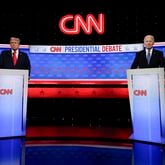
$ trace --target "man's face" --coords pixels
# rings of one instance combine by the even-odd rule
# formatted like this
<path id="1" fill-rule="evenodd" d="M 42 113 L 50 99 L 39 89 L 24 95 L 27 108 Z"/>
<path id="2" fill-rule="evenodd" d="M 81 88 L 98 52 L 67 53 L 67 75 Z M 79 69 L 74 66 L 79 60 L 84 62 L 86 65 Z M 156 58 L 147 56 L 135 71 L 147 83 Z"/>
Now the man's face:
<path id="1" fill-rule="evenodd" d="M 15 50 L 18 49 L 20 44 L 19 39 L 15 38 L 11 38 L 10 43 L 11 48 Z"/>
<path id="2" fill-rule="evenodd" d="M 149 48 L 153 47 L 154 43 L 154 40 L 152 36 L 146 36 L 144 39 L 144 47 Z"/>

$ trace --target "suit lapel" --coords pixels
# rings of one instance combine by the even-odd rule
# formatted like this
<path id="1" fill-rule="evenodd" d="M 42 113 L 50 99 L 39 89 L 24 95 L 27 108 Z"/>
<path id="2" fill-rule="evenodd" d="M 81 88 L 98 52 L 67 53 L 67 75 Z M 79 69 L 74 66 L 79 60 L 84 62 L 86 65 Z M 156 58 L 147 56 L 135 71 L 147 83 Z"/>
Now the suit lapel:
<path id="1" fill-rule="evenodd" d="M 150 61 L 150 63 L 156 54 L 154 48 L 151 55 Z"/>
<path id="2" fill-rule="evenodd" d="M 145 63 L 145 64 L 149 65 L 148 64 L 146 56 L 146 51 L 144 49 L 142 53 L 143 53 L 143 59 Z"/>

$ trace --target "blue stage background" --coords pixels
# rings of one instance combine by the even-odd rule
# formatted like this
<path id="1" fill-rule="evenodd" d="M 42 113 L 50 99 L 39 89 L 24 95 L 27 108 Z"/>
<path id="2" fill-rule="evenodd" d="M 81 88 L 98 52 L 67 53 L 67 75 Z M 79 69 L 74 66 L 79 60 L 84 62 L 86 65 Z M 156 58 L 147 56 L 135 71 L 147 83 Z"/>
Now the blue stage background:
<path id="1" fill-rule="evenodd" d="M 56 53 L 52 52 L 52 53 L 47 52 L 43 53 L 36 52 L 30 52 L 29 45 L 26 49 L 26 47 L 21 48 L 24 52 L 28 53 L 31 63 L 32 68 L 31 71 L 31 79 L 44 80 L 65 79 L 69 80 L 80 79 L 86 79 L 84 80 L 90 79 L 94 80 L 99 79 L 105 80 L 110 79 L 114 79 L 121 80 L 126 79 L 126 70 L 130 68 L 132 62 L 135 56 L 136 51 L 127 52 L 121 51 L 123 52 L 109 52 L 89 53 L 91 52 L 85 53 L 79 53 L 81 52 L 75 53 L 66 53 L 60 52 L 62 53 Z M 154 47 L 164 52 L 164 56 L 165 54 L 165 45 L 163 44 L 157 44 L 159 45 Z M 0 50 L 0 52 L 5 49 L 9 49 L 9 46 L 8 48 L 4 47 L 4 49 L 1 45 Z"/>

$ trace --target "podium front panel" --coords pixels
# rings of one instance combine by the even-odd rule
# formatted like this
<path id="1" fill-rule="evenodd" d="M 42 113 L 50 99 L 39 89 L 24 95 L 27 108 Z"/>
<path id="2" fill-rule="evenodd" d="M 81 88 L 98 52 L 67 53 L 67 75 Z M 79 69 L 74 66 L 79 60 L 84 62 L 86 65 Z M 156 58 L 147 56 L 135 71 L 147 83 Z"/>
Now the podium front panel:
<path id="1" fill-rule="evenodd" d="M 164 143 L 165 141 L 165 115 L 164 117 L 165 113 L 164 80 L 164 69 L 162 68 L 150 68 L 148 69 L 131 69 L 127 70 L 128 85 L 131 110 L 131 116 L 133 128 L 133 133 L 131 137 L 132 139 L 145 141 L 149 142 Z"/>
<path id="2" fill-rule="evenodd" d="M 150 140 L 154 139 L 154 140 L 159 142 L 161 139 L 161 131 L 160 122 L 161 124 L 160 117 L 160 99 L 159 90 L 158 75 L 149 75 L 145 74 L 147 75 L 133 75 L 133 82 L 134 80 L 133 87 L 133 115 L 134 131 L 134 137 L 145 140 Z"/>
<path id="3" fill-rule="evenodd" d="M 26 124 L 26 119 L 27 93 L 27 73 L 26 71 L 6 70 L 0 70 L 0 137 L 20 136 L 25 136 Z"/>

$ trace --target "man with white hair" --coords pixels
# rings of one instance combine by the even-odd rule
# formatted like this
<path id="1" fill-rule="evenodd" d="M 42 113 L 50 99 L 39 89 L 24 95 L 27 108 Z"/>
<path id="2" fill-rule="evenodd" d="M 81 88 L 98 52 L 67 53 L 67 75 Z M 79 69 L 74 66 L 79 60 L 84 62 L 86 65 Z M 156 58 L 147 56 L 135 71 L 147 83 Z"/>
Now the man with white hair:
<path id="1" fill-rule="evenodd" d="M 144 38 L 144 49 L 141 51 L 136 53 L 134 60 L 131 66 L 131 69 L 142 68 L 154 68 L 161 67 L 165 68 L 165 59 L 162 51 L 158 50 L 153 47 L 155 40 L 154 41 L 154 36 L 152 35 L 146 35 Z"/>

